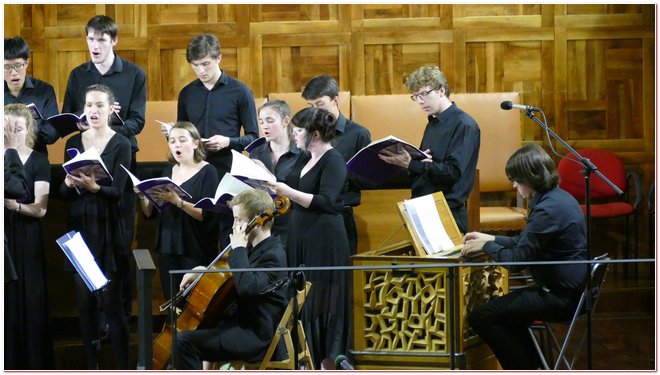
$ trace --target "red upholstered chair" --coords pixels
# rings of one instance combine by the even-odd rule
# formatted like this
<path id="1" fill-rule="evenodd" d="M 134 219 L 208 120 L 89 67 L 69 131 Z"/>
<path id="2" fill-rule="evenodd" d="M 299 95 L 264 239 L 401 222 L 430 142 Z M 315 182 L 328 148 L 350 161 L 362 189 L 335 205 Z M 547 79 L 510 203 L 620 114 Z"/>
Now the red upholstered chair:
<path id="1" fill-rule="evenodd" d="M 629 231 L 634 230 L 634 258 L 638 258 L 638 235 L 636 219 L 637 210 L 641 203 L 642 197 L 640 177 L 635 172 L 626 173 L 623 163 L 617 155 L 609 151 L 594 149 L 581 149 L 576 151 L 585 158 L 590 159 L 600 172 L 625 193 L 620 197 L 615 191 L 596 175 L 592 174 L 590 179 L 591 195 L 591 218 L 596 219 L 625 218 L 625 243 L 624 250 L 627 254 L 629 250 Z M 581 204 L 582 210 L 586 216 L 585 195 L 585 182 L 581 164 L 574 155 L 569 154 L 559 161 L 558 170 L 560 177 L 560 187 L 575 197 Z M 631 178 L 635 189 L 634 202 L 630 203 L 631 198 L 629 188 Z M 632 228 L 630 228 L 630 221 L 632 217 Z M 628 265 L 625 268 L 627 274 Z"/>

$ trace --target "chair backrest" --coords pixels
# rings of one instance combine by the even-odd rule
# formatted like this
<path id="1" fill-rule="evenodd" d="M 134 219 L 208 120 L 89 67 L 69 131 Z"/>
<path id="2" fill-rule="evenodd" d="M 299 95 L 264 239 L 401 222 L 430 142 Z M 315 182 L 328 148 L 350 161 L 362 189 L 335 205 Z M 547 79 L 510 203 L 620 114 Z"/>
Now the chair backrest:
<path id="1" fill-rule="evenodd" d="M 597 167 L 599 171 L 623 191 L 627 190 L 626 172 L 622 161 L 617 155 L 607 150 L 591 149 L 580 149 L 576 151 L 585 158 L 590 160 Z M 577 199 L 581 200 L 585 198 L 585 181 L 582 172 L 582 165 L 573 154 L 568 154 L 561 159 L 558 166 L 558 172 L 560 176 L 560 187 L 569 193 Z M 616 197 L 617 193 L 599 177 L 590 178 L 591 196 L 594 199 Z"/>
<path id="2" fill-rule="evenodd" d="M 295 296 L 291 298 L 276 328 L 273 338 L 259 367 L 260 370 L 269 368 L 274 369 L 294 369 L 295 346 L 301 348 L 302 353 L 300 353 L 299 358 L 303 357 L 309 369 L 313 369 L 310 356 L 301 322 L 298 320 L 298 327 L 294 327 L 294 305 L 297 309 L 295 314 L 299 315 L 305 301 L 307 295 L 311 288 L 311 282 L 305 282 L 305 288 L 297 291 Z M 287 358 L 282 361 L 273 361 L 272 358 L 281 339 L 284 339 L 284 343 L 287 351 Z M 295 329 L 298 333 L 298 343 L 294 343 L 290 333 Z"/>
<path id="3" fill-rule="evenodd" d="M 255 97 L 254 100 L 255 104 L 255 108 L 257 111 L 257 117 L 259 108 L 269 99 L 266 97 Z"/>
<path id="4" fill-rule="evenodd" d="M 649 186 L 647 197 L 647 206 L 648 212 L 651 216 L 655 214 L 655 181 L 652 181 Z"/>
<path id="5" fill-rule="evenodd" d="M 291 110 L 292 116 L 296 114 L 299 111 L 309 106 L 306 101 L 302 96 L 302 92 L 277 92 L 268 94 L 268 100 L 278 99 L 286 101 Z M 340 111 L 345 117 L 350 118 L 351 114 L 351 96 L 349 91 L 339 91 L 339 107 Z"/>
<path id="6" fill-rule="evenodd" d="M 479 188 L 481 192 L 492 192 L 513 191 L 512 185 L 505 174 L 505 166 L 510 156 L 522 146 L 522 138 L 521 111 L 513 110 L 501 110 L 500 105 L 502 101 L 520 102 L 520 94 L 515 92 L 502 92 L 500 93 L 459 93 L 451 94 L 450 99 L 454 101 L 458 107 L 473 117 L 479 126 L 481 134 L 481 142 L 477 167 L 480 175 Z"/>
<path id="7" fill-rule="evenodd" d="M 177 101 L 147 101 L 145 115 L 145 124 L 143 130 L 136 137 L 140 150 L 136 155 L 138 162 L 163 162 L 167 160 L 167 155 L 168 149 L 166 137 L 160 131 L 161 126 L 156 120 L 167 123 L 176 122 L 177 118 Z"/>
<path id="8" fill-rule="evenodd" d="M 296 291 L 296 296 L 292 297 L 289 302 L 281 319 L 276 330 L 277 331 L 285 328 L 290 330 L 293 320 L 293 315 L 294 305 L 298 304 L 297 305 L 297 310 L 296 314 L 299 314 L 302 309 L 304 303 L 307 295 L 311 287 L 311 282 L 306 282 L 305 289 Z M 294 304 L 294 298 L 296 299 Z"/>
<path id="9" fill-rule="evenodd" d="M 369 129 L 373 140 L 381 139 L 389 135 L 393 135 L 406 141 L 414 145 L 420 145 L 427 119 L 427 115 L 422 111 L 417 103 L 411 101 L 409 95 L 355 95 L 351 97 L 352 120 Z"/>
<path id="10" fill-rule="evenodd" d="M 601 289 L 604 283 L 609 264 L 607 263 L 595 263 L 591 265 L 590 286 L 590 290 L 592 301 L 592 309 L 594 308 L 600 294 Z M 594 258 L 595 261 L 605 261 L 610 260 L 607 253 L 602 255 L 601 255 Z"/>

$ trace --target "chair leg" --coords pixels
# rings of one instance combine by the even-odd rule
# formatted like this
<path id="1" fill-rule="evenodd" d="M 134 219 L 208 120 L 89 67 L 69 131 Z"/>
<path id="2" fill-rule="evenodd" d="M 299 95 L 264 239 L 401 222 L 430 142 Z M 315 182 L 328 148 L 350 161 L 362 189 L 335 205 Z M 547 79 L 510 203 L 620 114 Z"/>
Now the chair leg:
<path id="1" fill-rule="evenodd" d="M 539 344 L 539 340 L 536 336 L 534 332 L 535 329 L 529 326 L 528 331 L 531 337 L 533 343 L 541 361 L 544 370 L 548 370 L 550 369 L 547 361 L 546 358 L 544 351 Z M 542 342 L 546 341 L 543 337 L 543 333 L 541 332 L 539 333 L 541 337 L 540 339 Z"/>
<path id="2" fill-rule="evenodd" d="M 586 331 L 582 336 L 575 350 L 575 352 L 572 359 L 570 363 L 570 368 L 573 369 L 575 362 L 576 362 L 583 345 L 586 341 L 587 337 Z M 586 329 L 586 324 L 585 326 L 585 331 Z"/>
<path id="3" fill-rule="evenodd" d="M 564 338 L 563 344 L 560 346 L 557 338 L 554 332 L 549 324 L 547 324 L 547 330 L 552 342 L 558 353 L 556 359 L 552 358 L 551 359 L 554 363 L 552 370 L 557 370 L 560 368 L 561 362 L 564 362 L 567 370 L 571 370 L 572 368 L 570 364 L 566 358 L 566 354 L 568 346 L 573 329 L 573 324 L 569 325 L 569 328 Z"/>
<path id="4" fill-rule="evenodd" d="M 634 211 L 633 215 L 634 245 L 634 255 L 635 259 L 639 259 L 639 251 L 638 247 L 639 243 L 639 233 L 636 213 Z M 639 272 L 639 263 L 635 263 L 634 266 L 634 270 L 635 280 L 638 280 Z"/>
<path id="5" fill-rule="evenodd" d="M 656 231 L 655 222 L 655 215 L 653 211 L 653 213 L 649 212 L 647 216 L 648 218 L 648 229 L 647 227 L 648 234 L 647 239 L 648 237 L 648 257 L 652 257 L 655 252 L 655 229 Z M 652 271 L 651 274 L 653 273 Z"/>
<path id="6" fill-rule="evenodd" d="M 630 227 L 629 225 L 630 221 L 628 216 L 626 216 L 625 219 L 625 239 L 623 252 L 625 255 L 621 257 L 624 258 L 630 259 L 629 244 L 629 231 Z M 629 277 L 629 273 L 630 265 L 629 263 L 625 263 L 624 268 L 624 274 L 626 279 L 630 278 Z"/>
<path id="7" fill-rule="evenodd" d="M 315 370 L 314 366 L 309 349 L 307 345 L 307 341 L 303 326 L 301 320 L 298 323 L 298 334 L 300 350 L 299 358 L 299 362 L 306 366 L 305 370 Z"/>

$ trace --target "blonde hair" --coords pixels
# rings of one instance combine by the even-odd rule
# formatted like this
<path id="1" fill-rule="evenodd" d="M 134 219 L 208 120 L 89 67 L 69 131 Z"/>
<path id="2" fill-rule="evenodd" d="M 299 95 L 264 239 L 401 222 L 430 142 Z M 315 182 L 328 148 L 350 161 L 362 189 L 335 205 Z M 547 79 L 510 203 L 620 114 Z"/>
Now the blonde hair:
<path id="1" fill-rule="evenodd" d="M 25 143 L 26 147 L 33 148 L 36 136 L 35 122 L 30 109 L 28 109 L 26 105 L 21 103 L 13 103 L 5 106 L 4 109 L 4 115 L 6 116 L 10 115 L 16 117 L 20 117 L 24 118 L 26 122 L 27 132 Z"/>
<path id="2" fill-rule="evenodd" d="M 192 123 L 188 122 L 178 122 L 169 130 L 178 129 L 182 129 L 187 131 L 192 137 L 193 141 L 198 140 L 198 147 L 194 151 L 194 158 L 195 162 L 200 162 L 206 159 L 206 152 L 202 145 L 201 137 L 198 130 Z M 167 159 L 170 163 L 174 164 L 178 164 L 168 147 L 168 152 Z M 168 137 L 168 143 L 169 141 L 169 135 Z"/>
<path id="3" fill-rule="evenodd" d="M 231 200 L 227 203 L 230 209 L 238 205 L 242 206 L 247 217 L 248 221 L 262 213 L 268 211 L 273 212 L 276 207 L 272 198 L 268 193 L 263 190 L 255 189 L 249 189 L 238 194 Z M 274 220 L 270 220 L 262 226 L 264 229 L 271 230 Z"/>
<path id="4" fill-rule="evenodd" d="M 451 92 L 451 90 L 448 84 L 445 74 L 441 71 L 439 67 L 432 65 L 426 65 L 419 68 L 408 76 L 405 80 L 405 85 L 412 94 L 421 88 L 427 86 L 434 90 L 439 90 L 442 86 L 445 90 L 445 94 L 449 99 Z"/>

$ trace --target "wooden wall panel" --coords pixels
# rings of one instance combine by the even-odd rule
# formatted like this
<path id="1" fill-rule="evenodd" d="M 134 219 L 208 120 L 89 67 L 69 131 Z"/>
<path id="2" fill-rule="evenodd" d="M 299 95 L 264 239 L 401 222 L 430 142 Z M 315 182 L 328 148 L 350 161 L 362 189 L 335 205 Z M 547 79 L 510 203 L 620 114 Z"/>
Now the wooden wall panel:
<path id="1" fill-rule="evenodd" d="M 191 37 L 204 32 L 216 33 L 222 45 L 222 69 L 247 84 L 257 97 L 266 97 L 269 92 L 297 92 L 314 75 L 329 74 L 337 79 L 341 91 L 350 91 L 352 95 L 406 94 L 404 78 L 422 64 L 437 64 L 445 73 L 454 92 L 521 92 L 521 103 L 544 108 L 550 127 L 573 146 L 609 149 L 621 156 L 628 168 L 642 174 L 645 195 L 650 182 L 655 180 L 656 116 L 656 6 L 652 4 L 258 4 L 62 4 L 4 4 L 4 36 L 22 35 L 31 46 L 31 61 L 27 73 L 54 85 L 60 107 L 70 70 L 89 59 L 84 36 L 84 24 L 95 14 L 108 14 L 119 23 L 118 54 L 140 65 L 147 72 L 148 98 L 152 107 L 156 101 L 175 101 L 181 88 L 196 78 L 184 55 Z M 397 214 L 379 218 L 383 222 L 371 229 L 372 222 L 361 221 L 366 209 L 408 197 L 406 190 L 365 191 L 362 205 L 356 209 L 359 229 L 376 235 L 360 239 L 361 249 L 373 248 L 405 235 L 403 229 L 393 234 L 386 221 L 399 219 Z M 51 244 L 66 228 L 56 216 L 67 208 L 56 194 L 46 217 L 45 236 Z M 59 251 L 48 251 L 49 276 L 58 290 L 71 290 L 70 278 L 61 274 L 62 255 Z M 163 137 L 153 138 L 155 143 L 149 143 L 149 133 L 156 129 L 152 112 L 140 139 L 141 150 L 149 150 L 157 158 L 162 148 Z M 545 136 L 540 127 L 522 115 L 522 141 L 546 144 Z M 138 215 L 137 247 L 153 247 L 154 222 L 146 222 Z M 50 309 L 53 317 L 77 315 L 68 299 Z M 50 151 L 61 161 L 65 140 L 59 140 Z M 160 295 L 156 279 L 155 296 Z M 60 301 L 59 296 L 52 296 L 51 301 Z"/>
<path id="2" fill-rule="evenodd" d="M 351 91 L 353 95 L 407 93 L 403 81 L 406 75 L 422 64 L 437 64 L 445 71 L 454 92 L 520 91 L 523 103 L 543 107 L 552 128 L 575 147 L 604 147 L 619 153 L 631 166 L 649 177 L 654 174 L 655 138 L 655 6 L 651 4 L 276 4 L 120 4 L 116 5 L 8 4 L 4 6 L 6 36 L 20 34 L 28 40 L 32 50 L 32 63 L 27 72 L 53 84 L 61 103 L 70 69 L 88 59 L 83 26 L 93 14 L 104 13 L 114 17 L 119 24 L 118 54 L 142 66 L 148 74 L 148 100 L 176 100 L 179 90 L 195 77 L 185 58 L 185 49 L 192 36 L 204 32 L 217 33 L 222 45 L 222 68 L 249 85 L 258 98 L 271 92 L 299 91 L 306 81 L 319 73 L 336 76 L 342 91 Z M 544 134 L 537 125 L 525 119 L 522 132 L 524 141 L 543 141 Z"/>

